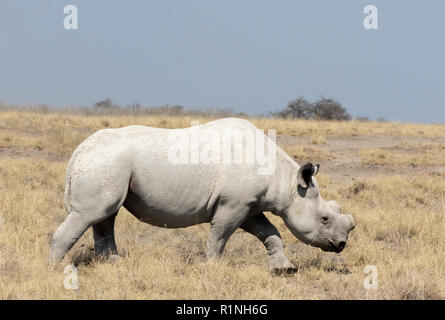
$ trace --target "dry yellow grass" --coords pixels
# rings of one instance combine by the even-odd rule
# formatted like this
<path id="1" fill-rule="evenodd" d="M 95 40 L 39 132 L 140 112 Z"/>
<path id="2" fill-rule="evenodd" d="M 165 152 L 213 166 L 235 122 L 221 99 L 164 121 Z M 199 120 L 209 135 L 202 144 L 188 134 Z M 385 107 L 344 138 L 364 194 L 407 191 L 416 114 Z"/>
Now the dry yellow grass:
<path id="1" fill-rule="evenodd" d="M 362 150 L 360 152 L 361 159 L 364 164 L 369 164 L 386 165 L 390 164 L 397 165 L 410 165 L 415 166 L 419 165 L 438 166 L 445 166 L 445 143 L 419 143 L 415 144 L 407 143 L 401 143 L 398 147 L 385 150 L 380 149 Z"/>
<path id="2" fill-rule="evenodd" d="M 311 137 L 311 143 L 314 144 L 326 144 L 326 140 L 323 136 L 315 135 Z"/>
<path id="3" fill-rule="evenodd" d="M 74 148 L 85 138 L 100 128 L 139 124 L 172 128 L 189 126 L 191 120 L 210 121 L 185 117 L 82 116 L 66 114 L 48 114 L 8 111 L 0 114 L 0 299 L 183 299 L 375 299 L 445 299 L 445 174 L 428 172 L 425 160 L 417 161 L 419 171 L 413 172 L 404 170 L 379 176 L 361 177 L 351 182 L 337 182 L 322 168 L 319 179 L 323 196 L 328 199 L 335 199 L 344 206 L 344 210 L 355 215 L 357 223 L 346 248 L 340 255 L 326 253 L 298 242 L 290 233 L 279 218 L 267 214 L 282 233 L 287 257 L 300 268 L 297 273 L 289 276 L 275 276 L 268 272 L 267 253 L 258 240 L 238 230 L 229 241 L 221 261 L 216 264 L 207 263 L 203 254 L 209 227 L 205 224 L 184 229 L 168 230 L 141 223 L 122 208 L 116 221 L 116 236 L 118 247 L 125 258 L 115 264 L 94 260 L 90 249 L 93 243 L 91 230 L 86 232 L 62 263 L 51 269 L 48 262 L 50 239 L 57 226 L 67 216 L 63 206 L 64 175 L 67 161 Z M 429 138 L 431 144 L 445 138 L 445 126 L 364 122 L 329 122 L 252 119 L 260 128 L 275 128 L 279 134 L 310 137 L 328 137 L 324 145 L 298 146 L 288 150 L 308 158 L 341 156 L 335 152 L 325 149 L 331 137 L 354 137 L 362 135 L 378 135 Z M 78 262 L 79 290 L 64 289 L 64 267 L 72 261 Z M 366 265 L 376 265 L 379 277 L 378 290 L 365 290 L 363 284 L 365 276 L 363 270 Z M 391 154 L 410 153 L 418 159 L 424 146 L 402 144 L 399 150 L 384 150 Z M 434 159 L 445 158 L 444 149 L 438 144 L 431 149 Z M 366 159 L 371 154 L 364 150 L 354 150 Z"/>
<path id="4" fill-rule="evenodd" d="M 308 161 L 314 161 L 318 160 L 318 161 L 330 159 L 334 157 L 332 153 L 326 150 L 312 146 L 299 145 L 297 146 L 292 146 L 288 147 L 284 146 L 283 149 L 287 154 L 295 159 L 299 164 L 300 162 L 304 163 Z"/>

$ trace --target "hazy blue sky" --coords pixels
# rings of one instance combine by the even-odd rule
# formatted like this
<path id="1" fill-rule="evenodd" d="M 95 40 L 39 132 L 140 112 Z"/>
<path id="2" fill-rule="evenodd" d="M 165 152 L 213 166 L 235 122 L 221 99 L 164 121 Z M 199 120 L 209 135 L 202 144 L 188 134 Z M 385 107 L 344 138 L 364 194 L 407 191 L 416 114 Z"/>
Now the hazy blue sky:
<path id="1" fill-rule="evenodd" d="M 302 0 L 241 0 L 162 0 L 157 1 L 53 0 L 28 1 L 18 0 L 0 0 L 0 100 L 7 104 L 42 103 L 54 106 L 69 105 L 88 105 L 108 97 L 120 104 L 135 102 L 147 105 L 177 104 L 194 108 L 217 107 L 257 114 L 282 108 L 291 100 L 301 95 L 313 101 L 321 95 L 338 99 L 352 114 L 374 118 L 383 117 L 390 120 L 445 123 L 445 1 L 373 0 Z M 64 5 L 75 4 L 79 12 L 79 29 L 67 31 L 63 27 Z M 377 6 L 379 15 L 379 30 L 363 29 L 363 8 L 369 4 Z"/>

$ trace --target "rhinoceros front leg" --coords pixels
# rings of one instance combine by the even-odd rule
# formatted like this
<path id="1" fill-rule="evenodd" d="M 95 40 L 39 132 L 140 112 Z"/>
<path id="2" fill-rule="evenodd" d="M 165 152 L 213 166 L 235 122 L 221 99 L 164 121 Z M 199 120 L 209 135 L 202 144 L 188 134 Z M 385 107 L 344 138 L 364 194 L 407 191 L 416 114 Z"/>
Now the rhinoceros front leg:
<path id="1" fill-rule="evenodd" d="M 266 217 L 262 212 L 248 218 L 240 227 L 258 238 L 263 243 L 267 250 L 270 257 L 270 268 L 276 273 L 291 273 L 297 270 L 295 266 L 287 259 L 284 253 L 283 246 L 280 234 L 278 231 Z"/>
<path id="2" fill-rule="evenodd" d="M 211 222 L 211 230 L 210 235 L 207 241 L 207 258 L 210 260 L 215 260 L 220 257 L 229 238 L 233 233 L 244 221 L 247 217 L 249 212 L 249 206 L 241 204 L 236 204 L 226 203 L 218 206 Z"/>

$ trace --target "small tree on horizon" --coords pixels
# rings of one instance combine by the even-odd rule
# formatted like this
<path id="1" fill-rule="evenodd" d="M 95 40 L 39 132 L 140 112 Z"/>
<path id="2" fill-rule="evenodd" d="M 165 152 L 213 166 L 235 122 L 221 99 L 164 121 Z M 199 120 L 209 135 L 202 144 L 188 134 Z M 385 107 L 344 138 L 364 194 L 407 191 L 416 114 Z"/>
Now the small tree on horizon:
<path id="1" fill-rule="evenodd" d="M 288 118 L 306 118 L 306 119 L 311 117 L 312 110 L 311 109 L 311 103 L 302 96 L 300 96 L 294 100 L 289 102 L 286 109 L 276 112 L 272 112 L 273 117 Z"/>
<path id="2" fill-rule="evenodd" d="M 321 99 L 314 103 L 312 107 L 313 115 L 314 119 L 321 120 L 344 120 L 346 121 L 351 120 L 351 117 L 347 111 L 342 106 L 338 101 L 332 98 L 326 98 L 322 97 Z"/>
<path id="3" fill-rule="evenodd" d="M 271 113 L 272 117 L 285 118 L 314 119 L 321 120 L 351 120 L 351 117 L 345 108 L 336 100 L 332 98 L 327 98 L 321 97 L 321 99 L 313 103 L 311 103 L 301 96 L 296 99 L 288 103 L 287 107 L 283 110 Z"/>
<path id="4" fill-rule="evenodd" d="M 111 98 L 108 98 L 101 101 L 94 103 L 94 107 L 98 109 L 109 109 L 118 108 L 118 106 L 113 103 Z"/>

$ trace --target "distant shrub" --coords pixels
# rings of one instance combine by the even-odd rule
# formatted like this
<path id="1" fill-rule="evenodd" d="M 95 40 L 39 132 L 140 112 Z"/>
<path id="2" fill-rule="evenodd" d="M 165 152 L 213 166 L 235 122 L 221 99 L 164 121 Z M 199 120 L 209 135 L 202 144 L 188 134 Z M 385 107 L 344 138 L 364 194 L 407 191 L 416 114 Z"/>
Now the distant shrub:
<path id="1" fill-rule="evenodd" d="M 108 109 L 113 107 L 114 106 L 111 99 L 109 98 L 95 103 L 94 106 L 97 108 Z"/>
<path id="2" fill-rule="evenodd" d="M 314 103 L 312 107 L 313 111 L 313 117 L 318 120 L 351 120 L 351 117 L 347 111 L 342 106 L 337 100 L 330 98 L 323 98 L 318 101 Z"/>
<path id="3" fill-rule="evenodd" d="M 272 113 L 273 116 L 281 118 L 312 118 L 312 104 L 308 101 L 302 97 L 298 97 L 298 98 L 288 103 L 287 108 L 281 111 L 275 112 Z"/>
<path id="4" fill-rule="evenodd" d="M 313 103 L 311 103 L 307 100 L 302 97 L 298 97 L 298 98 L 288 103 L 287 107 L 283 110 L 276 112 L 271 112 L 272 116 L 280 118 L 298 118 L 305 119 L 328 120 L 351 120 L 351 117 L 344 107 L 336 100 L 332 98 L 325 98 L 323 97 L 319 100 Z"/>

